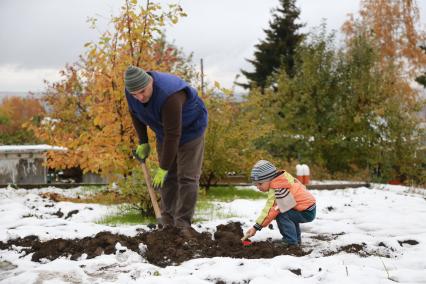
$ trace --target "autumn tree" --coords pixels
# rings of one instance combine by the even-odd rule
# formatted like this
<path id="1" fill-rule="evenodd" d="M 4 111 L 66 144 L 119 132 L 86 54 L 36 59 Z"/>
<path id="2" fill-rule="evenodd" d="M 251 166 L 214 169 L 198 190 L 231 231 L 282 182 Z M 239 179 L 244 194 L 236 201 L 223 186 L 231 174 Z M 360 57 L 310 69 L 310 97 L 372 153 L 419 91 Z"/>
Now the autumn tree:
<path id="1" fill-rule="evenodd" d="M 257 122 L 259 118 L 253 116 L 252 109 L 257 107 L 255 100 L 240 102 L 236 101 L 231 91 L 220 87 L 217 82 L 215 87 L 208 90 L 203 98 L 209 111 L 209 120 L 208 127 L 206 131 L 205 150 L 201 182 L 207 189 L 216 182 L 225 176 L 229 172 L 233 171 L 247 175 L 248 171 L 257 159 L 270 157 L 265 151 L 256 148 L 254 141 L 270 130 L 270 123 L 261 124 Z M 260 125 L 254 128 L 254 125 Z"/>
<path id="2" fill-rule="evenodd" d="M 33 127 L 39 137 L 51 144 L 65 147 L 69 150 L 64 153 L 51 153 L 49 159 L 49 166 L 55 168 L 64 168 L 79 167 L 85 172 L 95 172 L 114 180 L 119 176 L 128 175 L 136 165 L 131 158 L 131 149 L 134 149 L 137 142 L 136 135 L 131 122 L 124 94 L 123 73 L 129 65 L 139 66 L 147 70 L 155 70 L 174 73 L 191 80 L 194 75 L 190 62 L 179 49 L 167 43 L 161 29 L 168 24 L 175 24 L 184 13 L 178 5 L 170 5 L 167 11 L 163 10 L 160 5 L 147 1 L 146 7 L 139 6 L 135 0 L 126 0 L 119 15 L 110 17 L 114 28 L 101 34 L 98 41 L 85 44 L 86 51 L 77 63 L 68 66 L 61 72 L 63 80 L 49 85 L 42 100 L 49 106 L 48 119 Z M 96 19 L 91 19 L 91 23 L 96 26 Z M 155 160 L 155 155 L 150 156 Z"/>
<path id="3" fill-rule="evenodd" d="M 263 89 L 268 85 L 268 77 L 281 68 L 284 68 L 290 77 L 294 75 L 295 60 L 294 56 L 296 48 L 302 40 L 304 35 L 298 31 L 303 25 L 297 22 L 301 11 L 296 7 L 295 0 L 280 0 L 280 6 L 273 11 L 272 19 L 269 23 L 269 28 L 264 30 L 267 37 L 255 46 L 254 58 L 247 61 L 252 64 L 254 68 L 253 72 L 242 70 L 240 71 L 248 80 L 248 84 L 239 84 L 245 88 L 249 88 L 255 85 Z"/>
<path id="4" fill-rule="evenodd" d="M 419 11 L 416 1 L 410 0 L 394 0 L 390 1 L 380 0 L 363 0 L 361 3 L 360 18 L 351 17 L 342 28 L 348 37 L 346 41 L 349 48 L 361 36 L 369 41 L 372 49 L 377 50 L 380 59 L 381 77 L 385 81 L 382 85 L 386 86 L 386 97 L 379 104 L 382 108 L 382 112 L 391 117 L 385 124 L 384 130 L 386 134 L 383 140 L 382 158 L 385 165 L 380 168 L 386 168 L 387 175 L 403 180 L 417 172 L 421 172 L 421 155 L 416 154 L 420 147 L 419 140 L 424 139 L 424 129 L 417 127 L 422 124 L 417 114 L 424 104 L 424 100 L 412 82 L 425 70 L 426 64 L 426 55 L 422 50 L 421 45 L 425 43 L 426 35 L 425 31 L 420 29 L 419 18 Z"/>
<path id="5" fill-rule="evenodd" d="M 343 25 L 342 29 L 345 33 L 348 41 L 362 31 L 366 35 L 375 39 L 374 43 L 379 52 L 382 66 L 389 65 L 396 66 L 412 77 L 416 75 L 420 68 L 424 68 L 426 64 L 426 54 L 422 51 L 421 46 L 426 40 L 426 32 L 420 28 L 420 18 L 418 6 L 415 0 L 361 0 L 360 18 L 352 17 Z"/>
<path id="6" fill-rule="evenodd" d="M 381 64 L 380 55 L 373 47 L 374 43 L 370 38 L 361 33 L 351 41 L 345 54 L 346 58 L 342 68 L 345 75 L 342 92 L 346 108 L 341 112 L 348 115 L 349 121 L 342 121 L 341 125 L 348 125 L 352 122 L 360 122 L 358 131 L 349 131 L 349 133 L 365 133 L 362 143 L 358 143 L 363 150 L 362 152 L 368 165 L 374 167 L 376 177 L 382 180 L 398 179 L 402 181 L 409 179 L 416 180 L 419 176 L 419 167 L 425 159 L 416 153 L 421 146 L 421 140 L 425 133 L 421 127 L 420 118 L 416 115 L 423 105 L 418 100 L 406 99 L 401 98 L 416 98 L 416 91 L 408 87 L 405 77 L 400 75 L 400 69 L 396 66 L 389 65 L 385 70 Z M 348 107 L 355 110 L 358 114 L 350 111 Z M 363 68 L 354 69 L 357 65 Z M 349 118 L 354 117 L 355 121 Z"/>
<path id="7" fill-rule="evenodd" d="M 31 97 L 22 97 L 10 96 L 12 97 L 7 97 L 0 102 L 0 131 L 2 134 L 0 137 L 0 144 L 35 144 L 40 142 L 40 140 L 36 138 L 33 132 L 23 126 L 31 121 L 39 121 L 44 114 L 44 109 L 38 99 Z"/>

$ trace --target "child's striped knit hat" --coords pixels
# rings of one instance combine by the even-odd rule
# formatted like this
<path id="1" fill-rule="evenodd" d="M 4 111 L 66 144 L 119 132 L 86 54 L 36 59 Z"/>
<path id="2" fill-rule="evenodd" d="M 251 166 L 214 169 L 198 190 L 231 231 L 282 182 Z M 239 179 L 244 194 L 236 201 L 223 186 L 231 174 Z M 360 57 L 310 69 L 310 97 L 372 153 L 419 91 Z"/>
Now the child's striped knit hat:
<path id="1" fill-rule="evenodd" d="M 268 161 L 264 160 L 259 160 L 253 167 L 251 173 L 251 177 L 252 181 L 258 183 L 258 182 L 262 182 L 269 181 L 275 178 L 277 173 L 277 169 L 273 164 Z"/>

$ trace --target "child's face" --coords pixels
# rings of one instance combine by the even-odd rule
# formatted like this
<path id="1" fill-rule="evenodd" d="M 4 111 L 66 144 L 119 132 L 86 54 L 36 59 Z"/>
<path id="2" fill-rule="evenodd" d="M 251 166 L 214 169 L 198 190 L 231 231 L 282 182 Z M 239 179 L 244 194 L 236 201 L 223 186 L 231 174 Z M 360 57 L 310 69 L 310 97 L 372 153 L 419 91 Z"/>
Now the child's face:
<path id="1" fill-rule="evenodd" d="M 264 181 L 266 182 L 262 182 L 256 183 L 256 185 L 257 189 L 263 192 L 265 192 L 269 191 L 270 183 L 270 181 Z"/>

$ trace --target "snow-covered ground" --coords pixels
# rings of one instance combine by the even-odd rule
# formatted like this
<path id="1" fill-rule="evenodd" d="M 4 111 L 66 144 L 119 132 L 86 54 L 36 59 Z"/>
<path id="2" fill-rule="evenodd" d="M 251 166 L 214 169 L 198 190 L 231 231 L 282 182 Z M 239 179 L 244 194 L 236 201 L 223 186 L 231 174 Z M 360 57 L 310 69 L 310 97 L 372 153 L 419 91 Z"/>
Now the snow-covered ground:
<path id="1" fill-rule="evenodd" d="M 367 182 L 361 181 L 352 181 L 334 180 L 311 180 L 310 183 L 312 185 L 332 184 L 364 184 Z"/>
<path id="2" fill-rule="evenodd" d="M 312 253 L 303 257 L 279 256 L 272 259 L 256 259 L 206 258 L 190 260 L 178 266 L 158 267 L 150 264 L 138 254 L 129 250 L 117 250 L 116 255 L 104 255 L 91 259 L 70 260 L 61 258 L 43 264 L 31 261 L 31 255 L 24 256 L 13 250 L 0 250 L 0 283 L 206 283 L 276 283 L 426 283 L 426 200 L 425 189 L 415 189 L 399 186 L 374 184 L 371 188 L 354 188 L 331 191 L 312 191 L 317 199 L 317 217 L 314 222 L 302 225 L 302 238 L 304 249 L 313 249 Z M 33 190 L 2 188 L 0 192 L 0 241 L 33 235 L 38 235 L 42 241 L 57 238 L 83 238 L 106 230 L 131 236 L 136 235 L 138 228 L 148 229 L 145 225 L 113 227 L 94 223 L 104 216 L 113 213 L 116 208 L 99 205 L 64 202 L 56 203 L 40 197 L 39 193 L 53 191 L 73 197 L 81 188 L 64 190 L 53 188 Z M 263 200 L 240 200 L 219 204 L 221 209 L 238 217 L 209 221 L 194 227 L 200 231 L 214 231 L 216 225 L 239 220 L 247 229 L 254 221 L 264 204 Z M 362 257 L 356 254 L 342 252 L 329 256 L 323 256 L 325 251 L 335 251 L 341 246 L 366 243 L 366 251 L 376 255 L 389 254 L 390 258 L 375 256 Z M 251 240 L 280 239 L 280 235 L 274 223 L 274 229 L 264 229 Z M 419 243 L 413 246 L 399 241 L 414 240 Z M 301 269 L 300 277 L 289 270 Z M 67 218 L 68 213 L 74 210 L 79 212 Z M 60 210 L 64 214 L 61 218 L 54 214 Z"/>

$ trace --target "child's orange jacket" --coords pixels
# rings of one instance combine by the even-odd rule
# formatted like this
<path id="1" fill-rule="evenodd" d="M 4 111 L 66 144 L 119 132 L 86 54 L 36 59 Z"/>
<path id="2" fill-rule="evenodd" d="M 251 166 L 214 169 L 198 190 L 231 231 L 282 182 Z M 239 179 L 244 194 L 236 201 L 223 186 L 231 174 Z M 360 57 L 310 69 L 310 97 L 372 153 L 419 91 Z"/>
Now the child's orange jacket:
<path id="1" fill-rule="evenodd" d="M 314 196 L 308 191 L 304 185 L 291 175 L 285 171 L 283 173 L 271 181 L 270 188 L 268 192 L 268 198 L 265 206 L 260 215 L 256 221 L 256 227 L 265 227 L 274 220 L 280 211 L 277 205 L 276 199 L 276 195 L 277 191 L 281 191 L 284 194 L 291 194 L 295 201 L 295 205 L 292 209 L 299 211 L 303 211 L 313 206 L 316 202 Z"/>

